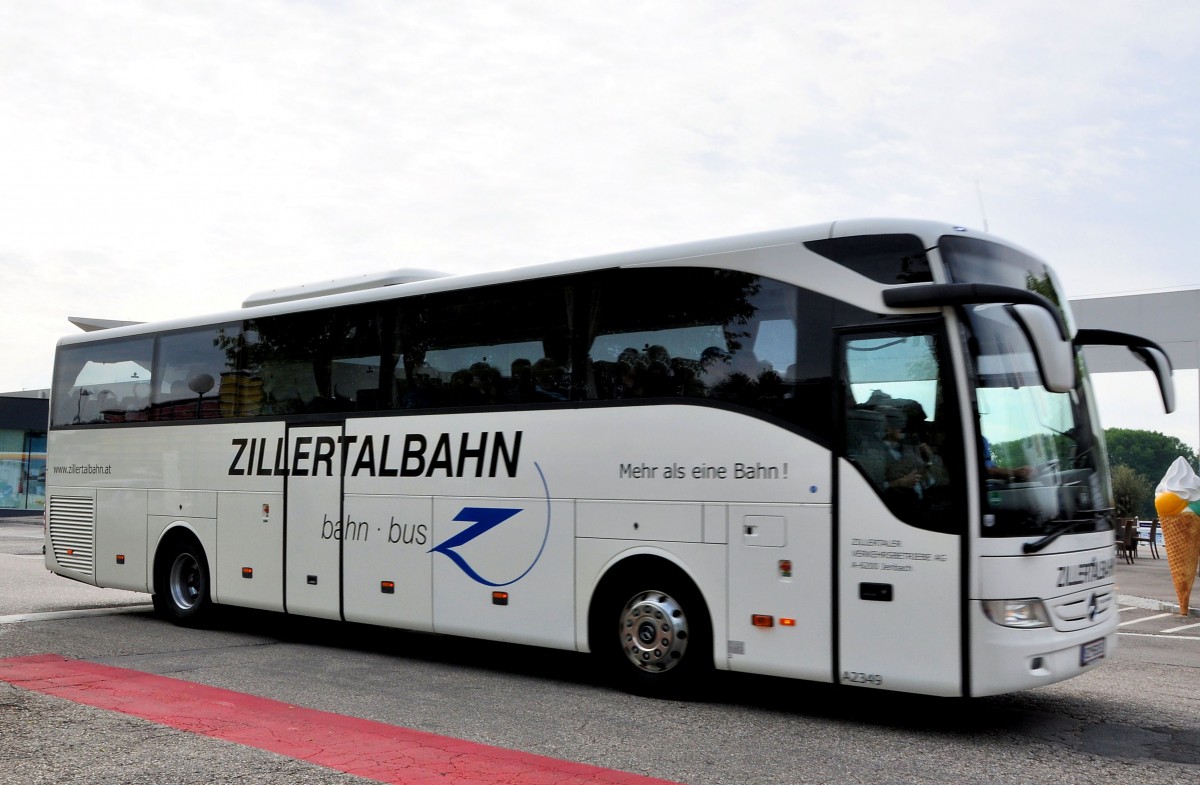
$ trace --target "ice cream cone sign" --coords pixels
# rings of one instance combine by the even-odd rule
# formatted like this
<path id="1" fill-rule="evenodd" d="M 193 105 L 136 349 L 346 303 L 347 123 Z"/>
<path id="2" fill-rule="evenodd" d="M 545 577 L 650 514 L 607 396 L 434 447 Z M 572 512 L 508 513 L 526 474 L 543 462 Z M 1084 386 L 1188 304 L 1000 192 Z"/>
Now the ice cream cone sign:
<path id="1" fill-rule="evenodd" d="M 1182 456 L 1174 461 L 1155 490 L 1155 505 L 1159 518 L 1171 574 L 1182 614 L 1188 615 L 1190 596 L 1200 562 L 1200 477 Z"/>

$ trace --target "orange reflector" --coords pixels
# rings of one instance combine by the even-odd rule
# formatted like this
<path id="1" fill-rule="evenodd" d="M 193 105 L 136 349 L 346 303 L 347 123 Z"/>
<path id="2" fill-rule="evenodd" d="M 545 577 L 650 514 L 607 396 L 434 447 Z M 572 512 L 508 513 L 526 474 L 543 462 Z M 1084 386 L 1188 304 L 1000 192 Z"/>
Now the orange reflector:
<path id="1" fill-rule="evenodd" d="M 395 589 L 395 585 L 393 581 L 388 581 L 384 580 L 386 581 L 381 581 L 381 593 L 390 594 L 394 594 Z"/>
<path id="2" fill-rule="evenodd" d="M 125 562 L 125 556 L 122 554 L 117 554 L 115 558 L 118 565 L 123 565 Z"/>
<path id="3" fill-rule="evenodd" d="M 494 591 L 492 594 L 492 603 L 495 605 L 499 605 L 506 606 L 508 603 L 509 596 L 507 592 L 501 591 Z"/>
<path id="4" fill-rule="evenodd" d="M 796 624 L 796 619 L 783 617 L 780 620 L 780 625 L 786 627 L 794 627 Z"/>
<path id="5" fill-rule="evenodd" d="M 787 578 L 792 577 L 792 572 L 793 568 L 792 561 L 786 559 L 784 560 L 780 560 L 778 564 L 780 577 Z"/>
<path id="6" fill-rule="evenodd" d="M 243 567 L 241 572 L 243 578 L 252 579 L 253 577 L 253 568 L 249 567 Z"/>
<path id="7" fill-rule="evenodd" d="M 774 619 L 772 615 L 758 614 L 752 614 L 752 625 L 758 627 L 774 627 Z"/>
<path id="8" fill-rule="evenodd" d="M 66 552 L 68 556 L 69 555 L 73 555 L 74 553 L 74 549 L 68 548 Z"/>

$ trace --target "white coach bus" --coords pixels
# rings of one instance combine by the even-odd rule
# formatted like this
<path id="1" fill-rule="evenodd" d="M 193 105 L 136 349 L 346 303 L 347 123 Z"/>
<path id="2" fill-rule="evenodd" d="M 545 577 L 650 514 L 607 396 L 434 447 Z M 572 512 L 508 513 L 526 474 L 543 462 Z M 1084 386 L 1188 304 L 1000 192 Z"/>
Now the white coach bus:
<path id="1" fill-rule="evenodd" d="M 87 583 L 151 593 L 159 612 L 181 623 L 195 623 L 217 604 L 592 653 L 627 685 L 645 691 L 675 691 L 713 668 L 940 696 L 985 696 L 1049 684 L 1089 671 L 1116 646 L 1113 509 L 1105 445 L 1079 347 L 1087 342 L 1127 345 L 1157 373 L 1168 412 L 1173 407 L 1170 366 L 1160 347 L 1131 335 L 1076 328 L 1050 267 L 1012 244 L 956 226 L 905 220 L 854 220 L 482 274 L 446 277 L 414 271 L 260 293 L 229 313 L 108 329 L 63 338 L 57 343 L 48 444 L 46 565 L 52 572 Z"/>

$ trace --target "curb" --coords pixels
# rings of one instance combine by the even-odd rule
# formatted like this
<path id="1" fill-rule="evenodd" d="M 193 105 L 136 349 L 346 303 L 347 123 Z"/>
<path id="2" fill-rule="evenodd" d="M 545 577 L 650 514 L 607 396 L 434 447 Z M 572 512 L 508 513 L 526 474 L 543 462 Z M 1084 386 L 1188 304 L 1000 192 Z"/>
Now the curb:
<path id="1" fill-rule="evenodd" d="M 1170 612 L 1180 616 L 1180 604 L 1160 600 L 1121 594 L 1116 597 L 1119 605 L 1130 606 L 1162 612 Z M 1187 616 L 1200 618 L 1200 608 L 1190 607 Z"/>

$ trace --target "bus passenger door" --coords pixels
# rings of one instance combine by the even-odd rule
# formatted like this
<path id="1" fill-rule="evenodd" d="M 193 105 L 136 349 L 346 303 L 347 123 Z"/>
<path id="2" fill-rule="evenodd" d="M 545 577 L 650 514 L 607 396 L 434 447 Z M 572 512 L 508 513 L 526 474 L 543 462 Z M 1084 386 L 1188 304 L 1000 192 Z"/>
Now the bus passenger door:
<path id="1" fill-rule="evenodd" d="M 290 613 L 332 619 L 341 619 L 341 552 L 343 539 L 342 478 L 339 439 L 344 431 L 341 425 L 288 428 L 288 470 L 285 505 L 285 610 Z"/>
<path id="2" fill-rule="evenodd" d="M 963 536 L 966 523 L 961 426 L 947 355 L 941 322 L 922 321 L 895 325 L 889 329 L 841 336 L 839 346 L 843 372 L 836 508 L 836 530 L 838 661 L 834 678 L 844 684 L 949 696 L 961 695 L 963 688 Z"/>

